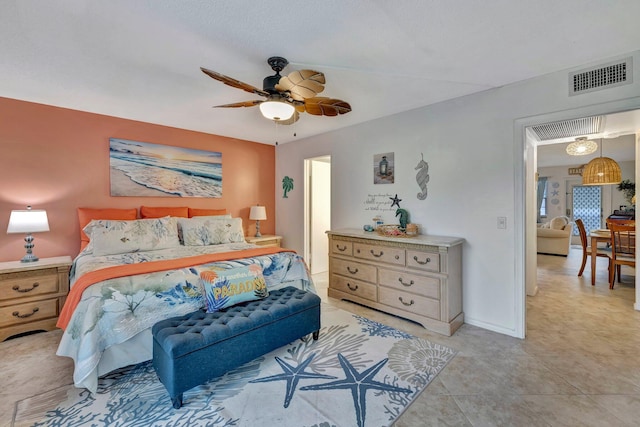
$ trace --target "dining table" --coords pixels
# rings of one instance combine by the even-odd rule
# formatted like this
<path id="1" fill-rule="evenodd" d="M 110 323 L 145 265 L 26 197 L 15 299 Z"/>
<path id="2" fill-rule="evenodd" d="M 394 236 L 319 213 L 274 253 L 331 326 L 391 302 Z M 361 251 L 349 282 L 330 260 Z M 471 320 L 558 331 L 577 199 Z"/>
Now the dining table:
<path id="1" fill-rule="evenodd" d="M 598 243 L 603 242 L 611 242 L 611 234 L 610 230 L 606 229 L 597 229 L 595 230 L 591 230 L 589 234 L 591 241 L 590 245 L 591 247 L 591 282 L 592 286 L 595 286 L 596 266 L 597 257 Z"/>

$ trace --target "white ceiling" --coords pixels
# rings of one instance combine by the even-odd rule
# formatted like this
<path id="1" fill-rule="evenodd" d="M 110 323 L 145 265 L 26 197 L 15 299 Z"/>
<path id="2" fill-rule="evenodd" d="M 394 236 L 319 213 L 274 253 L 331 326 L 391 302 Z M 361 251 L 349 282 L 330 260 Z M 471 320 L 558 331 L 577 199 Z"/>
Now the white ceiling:
<path id="1" fill-rule="evenodd" d="M 537 76 L 638 50 L 640 0 L 487 0 L 305 1 L 123 0 L 94 1 L 78 0 L 0 0 L 0 96 L 36 102 L 266 143 L 287 142 Z M 278 54 L 291 62 L 282 74 L 305 67 L 324 72 L 327 79 L 324 95 L 349 101 L 354 111 L 341 117 L 320 117 L 304 114 L 296 125 L 278 127 L 260 116 L 258 108 L 211 109 L 215 105 L 262 98 L 224 85 L 199 72 L 202 66 L 261 88 L 263 78 L 273 73 L 265 59 Z"/>

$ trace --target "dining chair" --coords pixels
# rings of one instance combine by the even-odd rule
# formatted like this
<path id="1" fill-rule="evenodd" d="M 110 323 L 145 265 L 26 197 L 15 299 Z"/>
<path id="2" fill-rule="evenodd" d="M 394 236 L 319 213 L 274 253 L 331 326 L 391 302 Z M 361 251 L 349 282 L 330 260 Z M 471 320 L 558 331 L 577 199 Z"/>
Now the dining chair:
<path id="1" fill-rule="evenodd" d="M 608 222 L 608 227 L 611 233 L 611 242 L 612 250 L 611 265 L 609 271 L 609 288 L 613 290 L 616 272 L 620 283 L 621 266 L 626 265 L 635 268 L 635 224 L 621 224 L 614 222 Z"/>
<path id="2" fill-rule="evenodd" d="M 579 271 L 577 276 L 582 276 L 584 270 L 586 265 L 587 257 L 591 255 L 591 248 L 589 244 L 588 238 L 584 224 L 581 219 L 576 219 L 575 223 L 578 229 L 582 247 L 582 263 Z M 612 252 L 607 248 L 597 248 L 597 257 L 605 257 L 609 259 L 609 270 L 611 267 L 611 258 Z"/>

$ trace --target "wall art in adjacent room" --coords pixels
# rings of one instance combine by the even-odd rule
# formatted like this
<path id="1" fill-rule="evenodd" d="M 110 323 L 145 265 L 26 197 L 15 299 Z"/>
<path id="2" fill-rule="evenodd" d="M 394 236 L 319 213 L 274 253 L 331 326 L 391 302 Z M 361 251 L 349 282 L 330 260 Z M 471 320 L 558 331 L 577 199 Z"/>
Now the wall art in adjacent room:
<path id="1" fill-rule="evenodd" d="M 222 154 L 217 152 L 193 149 L 113 138 L 110 138 L 110 180 L 111 196 L 160 197 L 203 197 L 218 198 L 222 197 Z"/>

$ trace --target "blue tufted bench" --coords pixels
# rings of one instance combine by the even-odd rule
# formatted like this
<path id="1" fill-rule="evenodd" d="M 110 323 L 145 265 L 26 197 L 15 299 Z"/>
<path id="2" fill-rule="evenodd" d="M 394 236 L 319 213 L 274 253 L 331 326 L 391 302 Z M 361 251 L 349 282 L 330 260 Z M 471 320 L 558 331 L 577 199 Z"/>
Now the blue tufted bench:
<path id="1" fill-rule="evenodd" d="M 320 299 L 317 295 L 292 287 L 287 287 L 282 289 L 273 291 L 265 299 L 239 304 L 216 313 L 207 313 L 203 310 L 158 322 L 152 327 L 153 343 L 153 365 L 161 381 L 168 391 L 174 408 L 181 408 L 183 392 L 203 383 L 273 350 L 311 333 L 317 341 L 320 327 Z"/>

